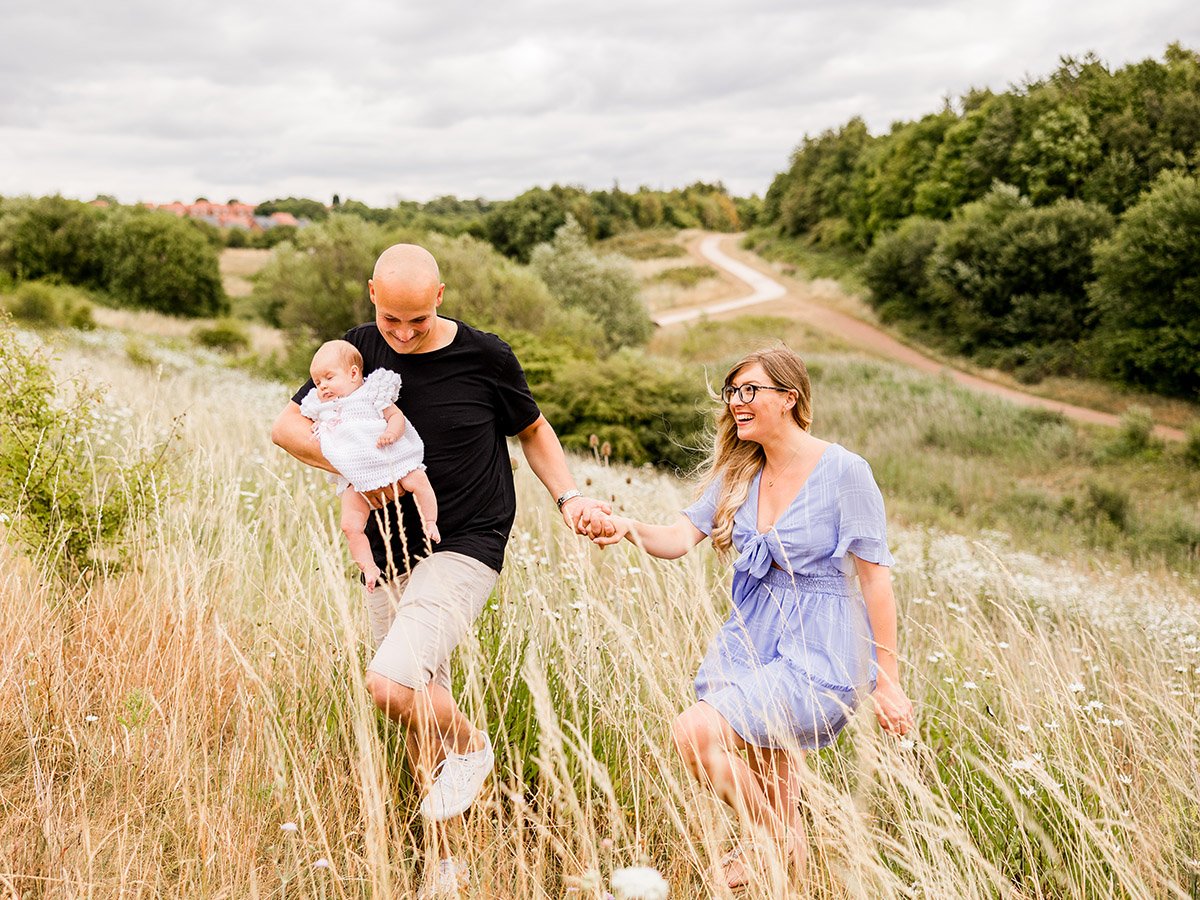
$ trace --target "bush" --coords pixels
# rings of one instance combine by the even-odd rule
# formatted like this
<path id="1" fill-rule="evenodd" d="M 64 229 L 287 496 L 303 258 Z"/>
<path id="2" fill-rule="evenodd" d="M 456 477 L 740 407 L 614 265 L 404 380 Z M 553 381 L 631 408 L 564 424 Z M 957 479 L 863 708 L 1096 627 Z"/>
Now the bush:
<path id="1" fill-rule="evenodd" d="M 571 219 L 555 232 L 554 241 L 535 247 L 530 265 L 565 308 L 585 312 L 600 323 L 607 349 L 644 344 L 653 332 L 653 326 L 648 313 L 641 301 L 637 282 L 627 261 L 616 255 L 601 255 L 592 250 L 579 224 Z"/>
<path id="2" fill-rule="evenodd" d="M 1096 374 L 1176 396 L 1195 396 L 1200 390 L 1200 178 L 1168 172 L 1128 211 L 1110 239 L 1096 249 L 1097 280 L 1091 294 L 1099 314 L 1099 323 L 1092 347 Z"/>
<path id="3" fill-rule="evenodd" d="M 652 280 L 659 282 L 664 282 L 679 285 L 685 288 L 691 288 L 703 281 L 716 277 L 718 273 L 712 266 L 704 265 L 691 265 L 689 266 L 679 266 L 666 269 L 656 274 Z"/>
<path id="4" fill-rule="evenodd" d="M 118 209 L 110 214 L 102 226 L 100 237 L 104 259 L 104 286 L 117 301 L 132 306 L 184 317 L 215 316 L 227 311 L 228 303 L 222 287 L 216 249 L 195 226 L 168 213 L 137 209 Z"/>
<path id="5" fill-rule="evenodd" d="M 192 333 L 193 341 L 202 346 L 228 352 L 242 352 L 249 348 L 250 340 L 249 332 L 243 322 L 236 319 L 226 318 L 215 321 L 212 325 L 198 327 Z"/>
<path id="6" fill-rule="evenodd" d="M 80 291 L 67 286 L 36 281 L 21 284 L 4 304 L 4 308 L 17 320 L 33 326 L 49 328 L 69 327 L 84 330 L 95 329 L 95 323 L 92 304 Z"/>
<path id="7" fill-rule="evenodd" d="M 98 287 L 103 284 L 105 259 L 99 236 L 104 213 L 91 205 L 56 196 L 6 202 L 0 222 L 0 270 L 16 281 L 53 277 L 76 285 Z"/>
<path id="8" fill-rule="evenodd" d="M 917 216 L 905 221 L 894 231 L 880 238 L 867 254 L 863 267 L 864 280 L 870 290 L 870 299 L 885 322 L 900 319 L 928 320 L 933 311 L 930 304 L 928 285 L 927 265 L 945 225 Z"/>
<path id="9" fill-rule="evenodd" d="M 1188 427 L 1182 449 L 1182 457 L 1189 466 L 1200 469 L 1200 422 L 1192 424 Z"/>
<path id="10" fill-rule="evenodd" d="M 118 461 L 120 454 L 88 452 L 96 433 L 96 414 L 101 398 L 97 390 L 77 385 L 74 391 L 65 391 L 41 354 L 22 345 L 8 321 L 0 321 L 0 411 L 0 496 L 13 533 L 34 551 L 47 555 L 51 566 L 64 565 L 79 572 L 94 563 L 97 549 L 118 537 L 141 503 L 147 481 L 161 465 L 161 448 L 154 448 L 149 455 L 132 461 Z"/>
<path id="11" fill-rule="evenodd" d="M 631 350 L 623 350 L 604 360 L 572 360 L 561 367 L 551 381 L 538 386 L 534 393 L 548 420 L 553 424 L 566 448 L 587 451 L 591 434 L 611 445 L 614 459 L 635 464 L 651 463 L 688 471 L 705 453 L 705 433 L 711 410 L 701 373 L 675 366 Z"/>

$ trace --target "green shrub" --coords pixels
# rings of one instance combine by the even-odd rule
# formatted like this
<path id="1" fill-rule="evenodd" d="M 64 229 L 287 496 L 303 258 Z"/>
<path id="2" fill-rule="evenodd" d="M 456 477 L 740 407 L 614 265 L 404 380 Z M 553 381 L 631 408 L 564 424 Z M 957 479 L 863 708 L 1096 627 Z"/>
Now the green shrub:
<path id="1" fill-rule="evenodd" d="M 932 312 L 928 295 L 927 263 L 945 226 L 940 222 L 914 217 L 905 221 L 894 231 L 880 238 L 871 249 L 864 260 L 863 277 L 870 291 L 870 299 L 885 321 L 926 317 Z"/>
<path id="2" fill-rule="evenodd" d="M 199 345 L 213 349 L 229 352 L 241 352 L 247 350 L 250 344 L 250 336 L 245 324 L 236 319 L 226 318 L 215 321 L 212 325 L 198 327 L 192 333 L 193 340 Z"/>
<path id="3" fill-rule="evenodd" d="M 1099 314 L 1099 322 L 1093 343 L 1095 373 L 1175 396 L 1195 396 L 1200 390 L 1200 178 L 1170 172 L 1160 178 L 1135 206 L 1128 210 L 1110 240 L 1103 242 L 1096 251 L 1096 280 L 1091 293 Z"/>
<path id="4" fill-rule="evenodd" d="M 713 408 L 705 391 L 702 373 L 669 364 L 666 360 L 649 358 L 636 351 L 623 350 L 604 360 L 570 360 L 557 371 L 553 379 L 535 389 L 535 397 L 567 448 L 587 451 L 591 434 L 611 445 L 614 460 L 637 464 L 650 463 L 686 470 L 693 467 L 705 451 L 705 432 Z"/>
<path id="5" fill-rule="evenodd" d="M 92 304 L 81 291 L 67 286 L 38 281 L 20 284 L 14 293 L 4 304 L 5 309 L 17 320 L 35 327 L 52 328 L 72 327 L 82 330 L 92 330 L 95 326 Z"/>
<path id="6" fill-rule="evenodd" d="M 716 277 L 718 273 L 712 266 L 704 265 L 697 266 L 679 266 L 666 269 L 654 275 L 652 281 L 672 283 L 687 288 L 693 287 L 702 281 Z"/>
<path id="7" fill-rule="evenodd" d="M 1110 487 L 1094 482 L 1088 482 L 1086 489 L 1086 496 L 1083 508 L 1088 516 L 1095 521 L 1106 520 L 1123 532 L 1129 527 L 1130 499 L 1129 494 L 1120 488 Z"/>
<path id="8" fill-rule="evenodd" d="M 119 537 L 128 521 L 140 507 L 148 480 L 162 465 L 161 448 L 154 448 L 149 455 L 132 460 L 121 459 L 121 453 L 99 452 L 93 445 L 97 435 L 96 412 L 102 399 L 98 390 L 81 385 L 65 390 L 40 352 L 24 347 L 7 320 L 0 323 L 0 420 L 0 493 L 11 532 L 28 547 L 46 557 L 49 565 L 79 572 L 97 563 L 97 550 Z"/>
<path id="9" fill-rule="evenodd" d="M 1185 462 L 1192 467 L 1200 469 L 1200 422 L 1195 422 L 1188 427 L 1182 449 L 1182 456 Z"/>

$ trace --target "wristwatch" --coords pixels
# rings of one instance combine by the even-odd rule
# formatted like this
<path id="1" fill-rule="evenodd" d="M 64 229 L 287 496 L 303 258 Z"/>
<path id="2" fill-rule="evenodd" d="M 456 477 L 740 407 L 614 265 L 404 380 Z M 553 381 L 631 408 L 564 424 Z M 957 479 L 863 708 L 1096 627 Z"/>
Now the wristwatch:
<path id="1" fill-rule="evenodd" d="M 556 505 L 560 513 L 565 503 L 575 498 L 583 496 L 582 492 L 577 489 L 570 489 L 556 499 Z"/>

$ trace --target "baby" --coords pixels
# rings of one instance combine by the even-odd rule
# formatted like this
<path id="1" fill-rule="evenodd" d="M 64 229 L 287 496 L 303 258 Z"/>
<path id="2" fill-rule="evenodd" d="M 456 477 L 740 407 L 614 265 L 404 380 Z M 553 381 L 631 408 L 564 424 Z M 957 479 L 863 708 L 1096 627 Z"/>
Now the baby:
<path id="1" fill-rule="evenodd" d="M 314 355 L 309 371 L 315 386 L 303 397 L 299 411 L 314 422 L 313 429 L 325 458 L 341 473 L 334 477 L 341 500 L 341 524 L 353 557 L 362 570 L 368 591 L 373 591 L 380 575 L 364 530 L 371 510 L 362 493 L 397 483 L 413 496 L 427 536 L 435 543 L 441 540 L 436 526 L 437 502 L 423 464 L 423 443 L 413 427 L 407 427 L 404 416 L 395 404 L 401 383 L 401 375 L 386 369 L 375 370 L 364 380 L 362 373 L 363 359 L 358 350 L 347 341 L 337 340 L 324 343 Z"/>

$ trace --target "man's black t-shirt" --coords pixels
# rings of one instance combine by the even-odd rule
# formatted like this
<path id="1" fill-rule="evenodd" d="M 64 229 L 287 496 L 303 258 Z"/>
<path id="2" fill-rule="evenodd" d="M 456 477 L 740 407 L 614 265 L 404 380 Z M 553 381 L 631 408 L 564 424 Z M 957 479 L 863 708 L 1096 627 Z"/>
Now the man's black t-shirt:
<path id="1" fill-rule="evenodd" d="M 400 373 L 402 381 L 398 406 L 424 442 L 426 471 L 437 498 L 440 543 L 433 546 L 434 552 L 455 550 L 500 571 L 515 515 L 515 490 L 506 439 L 536 422 L 540 412 L 530 392 L 522 369 L 510 347 L 500 338 L 457 321 L 457 334 L 448 346 L 424 353 L 400 354 L 389 347 L 373 322 L 361 325 L 344 335 L 364 356 L 364 376 L 381 367 Z M 366 529 L 375 561 L 384 573 L 406 571 L 427 554 L 426 542 L 411 494 L 401 498 L 403 529 L 396 528 L 393 504 L 372 513 Z M 313 385 L 310 379 L 293 398 L 298 403 Z"/>

